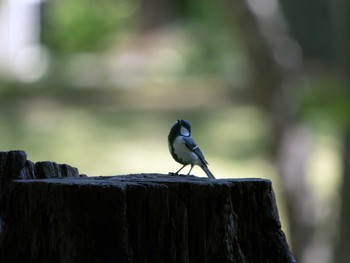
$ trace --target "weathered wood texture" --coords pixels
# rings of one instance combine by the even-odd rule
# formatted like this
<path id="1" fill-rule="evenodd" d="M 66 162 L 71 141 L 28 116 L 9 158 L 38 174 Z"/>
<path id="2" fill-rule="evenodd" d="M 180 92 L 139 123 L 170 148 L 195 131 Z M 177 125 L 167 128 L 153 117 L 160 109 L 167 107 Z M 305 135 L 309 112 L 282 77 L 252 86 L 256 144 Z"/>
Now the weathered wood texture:
<path id="1" fill-rule="evenodd" d="M 78 169 L 65 164 L 59 164 L 52 162 L 40 162 L 34 163 L 28 160 L 25 151 L 12 151 L 8 152 L 0 152 L 0 237 L 5 223 L 7 209 L 11 208 L 8 206 L 9 199 L 9 195 L 13 187 L 13 181 L 20 179 L 36 179 L 53 178 L 76 177 L 83 177 L 83 175 L 79 175 Z"/>
<path id="2" fill-rule="evenodd" d="M 68 166 L 61 166 L 51 163 L 50 168 L 40 169 L 37 165 L 27 161 L 23 152 L 12 152 L 0 155 L 0 190 L 6 189 L 10 179 L 23 179 L 12 182 L 10 189 L 0 196 L 1 203 L 6 199 L 5 209 L 1 209 L 4 223 L 0 235 L 0 262 L 155 262 L 199 262 L 279 262 L 295 262 L 282 232 L 274 195 L 270 181 L 261 179 L 212 180 L 190 176 L 179 176 L 175 177 L 157 174 L 145 174 L 110 177 L 76 178 L 72 177 L 60 178 L 69 175 L 79 177 L 78 171 Z M 57 177 L 52 179 L 36 179 L 41 172 L 40 178 Z"/>

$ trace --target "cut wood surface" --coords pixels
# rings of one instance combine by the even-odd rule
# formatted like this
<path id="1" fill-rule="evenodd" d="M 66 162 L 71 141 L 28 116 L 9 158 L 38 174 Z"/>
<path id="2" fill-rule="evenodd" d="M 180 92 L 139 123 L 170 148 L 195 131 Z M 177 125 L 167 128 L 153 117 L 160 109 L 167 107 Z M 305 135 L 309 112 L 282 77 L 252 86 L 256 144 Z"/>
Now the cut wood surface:
<path id="1" fill-rule="evenodd" d="M 85 177 L 80 175 L 77 169 L 70 166 L 47 162 L 34 164 L 27 160 L 25 152 L 17 151 L 13 152 L 0 153 L 0 218 L 1 222 L 0 235 L 0 262 L 156 262 L 279 262 L 295 262 L 282 231 L 271 182 L 264 179 L 227 179 L 213 180 L 191 176 L 173 176 L 161 174 L 138 174 L 110 177 Z"/>

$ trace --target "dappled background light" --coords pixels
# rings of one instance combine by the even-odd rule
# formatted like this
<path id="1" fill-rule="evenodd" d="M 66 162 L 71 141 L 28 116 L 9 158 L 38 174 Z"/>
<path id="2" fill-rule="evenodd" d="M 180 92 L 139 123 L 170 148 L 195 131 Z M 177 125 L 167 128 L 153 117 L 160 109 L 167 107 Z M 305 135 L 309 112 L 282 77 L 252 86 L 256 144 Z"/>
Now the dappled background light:
<path id="1" fill-rule="evenodd" d="M 217 178 L 263 177 L 272 180 L 285 233 L 298 262 L 335 263 L 335 242 L 338 238 L 342 199 L 340 186 L 343 182 L 343 137 L 349 125 L 350 115 L 348 83 L 340 72 L 343 64 L 336 59 L 349 59 L 344 55 L 339 55 L 342 33 L 332 43 L 332 38 L 340 29 L 331 32 L 332 25 L 340 22 L 337 17 L 331 17 L 331 5 L 312 3 L 323 12 L 307 12 L 312 4 L 284 0 L 210 1 L 155 1 L 148 0 L 122 1 L 106 0 L 99 2 L 80 0 L 2 0 L 0 6 L 0 151 L 24 149 L 32 161 L 50 160 L 78 167 L 80 172 L 90 176 L 174 172 L 180 168 L 168 152 L 167 137 L 170 128 L 179 117 L 192 122 L 192 134 L 208 160 L 210 169 Z M 197 166 L 192 173 L 198 176 L 206 176 Z"/>

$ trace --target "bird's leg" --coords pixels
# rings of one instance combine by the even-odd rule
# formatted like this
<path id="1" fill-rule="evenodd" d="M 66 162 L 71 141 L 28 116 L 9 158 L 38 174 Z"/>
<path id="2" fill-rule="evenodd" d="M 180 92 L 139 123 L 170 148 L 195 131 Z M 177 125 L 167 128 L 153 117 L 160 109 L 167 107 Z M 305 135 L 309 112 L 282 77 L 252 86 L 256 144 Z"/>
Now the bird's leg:
<path id="1" fill-rule="evenodd" d="M 182 166 L 175 174 L 176 175 L 186 166 L 188 165 L 186 164 Z"/>
<path id="2" fill-rule="evenodd" d="M 191 164 L 191 167 L 187 175 L 190 175 L 190 173 L 194 166 L 195 165 Z"/>

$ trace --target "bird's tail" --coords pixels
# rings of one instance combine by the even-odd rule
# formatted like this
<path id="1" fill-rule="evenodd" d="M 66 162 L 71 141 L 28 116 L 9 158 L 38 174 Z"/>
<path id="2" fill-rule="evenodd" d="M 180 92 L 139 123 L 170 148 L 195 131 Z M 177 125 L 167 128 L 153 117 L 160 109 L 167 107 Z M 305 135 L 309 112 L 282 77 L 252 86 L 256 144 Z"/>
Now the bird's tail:
<path id="1" fill-rule="evenodd" d="M 207 178 L 214 179 L 215 179 L 214 175 L 213 175 L 207 166 L 208 165 L 202 165 L 201 167 L 207 175 L 209 177 Z"/>

